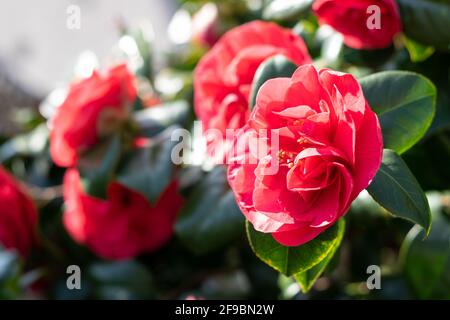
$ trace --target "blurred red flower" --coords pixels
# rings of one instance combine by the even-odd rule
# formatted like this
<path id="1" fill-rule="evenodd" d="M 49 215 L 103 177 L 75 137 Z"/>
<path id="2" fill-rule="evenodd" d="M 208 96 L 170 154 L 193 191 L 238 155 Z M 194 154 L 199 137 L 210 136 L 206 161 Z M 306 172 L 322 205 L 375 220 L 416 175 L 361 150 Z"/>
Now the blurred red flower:
<path id="1" fill-rule="evenodd" d="M 101 137 L 107 136 L 118 129 L 128 117 L 131 105 L 136 97 L 136 90 L 133 77 L 125 65 L 120 65 L 111 69 L 104 75 L 96 72 L 90 77 L 72 85 L 64 102 L 57 110 L 51 124 L 50 152 L 54 162 L 60 166 L 67 167 L 74 165 L 79 154 L 93 146 Z"/>
<path id="2" fill-rule="evenodd" d="M 192 38 L 193 42 L 204 46 L 211 47 L 216 43 L 219 38 L 218 22 L 219 18 L 219 10 L 216 4 L 212 3 L 206 3 L 193 15 L 192 22 Z"/>
<path id="3" fill-rule="evenodd" d="M 367 187 L 380 166 L 383 146 L 380 126 L 377 117 L 366 102 L 360 85 L 352 75 L 325 69 L 318 71 L 310 64 L 298 68 L 291 78 L 279 78 L 268 80 L 259 90 L 256 105 L 246 126 L 235 141 L 241 145 L 247 145 L 247 149 L 241 148 L 242 154 L 237 154 L 236 160 L 244 158 L 249 159 L 250 148 L 255 145 L 255 138 L 258 144 L 267 144 L 266 153 L 261 155 L 256 162 L 236 161 L 228 167 L 228 180 L 234 192 L 241 210 L 257 231 L 272 234 L 275 240 L 284 245 L 295 246 L 308 242 L 332 225 L 348 210 L 350 205 L 360 192 Z M 269 130 L 276 136 L 267 138 L 259 133 Z"/>
<path id="4" fill-rule="evenodd" d="M 401 31 L 401 22 L 398 9 L 394 0 L 361 0 L 357 1 L 351 0 L 316 0 L 313 5 L 313 9 L 317 16 L 320 23 L 329 25 L 344 35 L 344 43 L 348 46 L 357 49 L 374 49 L 385 48 L 391 45 L 393 41 L 393 37 Z M 371 16 L 379 14 L 379 29 L 375 26 L 371 26 Z M 379 8 L 379 11 L 372 11 L 371 8 Z"/>
<path id="5" fill-rule="evenodd" d="M 273 23 L 258 21 L 254 21 L 235 28 L 226 33 L 200 61 L 195 71 L 194 80 L 195 104 L 195 111 L 198 117 L 202 122 L 204 130 L 211 129 L 217 129 L 222 135 L 222 140 L 226 137 L 225 133 L 226 129 L 237 129 L 242 127 L 246 122 L 250 113 L 249 98 L 251 86 L 256 70 L 263 61 L 277 54 L 282 54 L 299 65 L 312 62 L 306 47 L 302 39 L 294 34 L 288 29 L 282 28 Z M 221 160 L 224 151 L 219 144 L 221 140 L 214 136 L 207 137 L 209 154 L 214 154 Z"/>
<path id="6" fill-rule="evenodd" d="M 143 195 L 116 182 L 110 183 L 108 189 L 108 196 L 106 200 L 90 196 L 83 191 L 78 171 L 74 169 L 68 169 L 64 181 L 64 194 L 66 209 L 63 219 L 64 225 L 71 236 L 78 242 L 86 245 L 99 256 L 108 259 L 123 259 L 135 256 L 142 253 L 154 251 L 164 245 L 173 236 L 173 226 L 177 215 L 182 205 L 182 198 L 177 191 L 177 183 L 170 184 L 155 204 L 151 204 Z"/>
<path id="7" fill-rule="evenodd" d="M 13 177 L 0 167 L 0 242 L 6 249 L 17 249 L 23 256 L 27 255 L 30 249 L 37 241 L 37 210 L 29 197 L 23 192 L 18 184 Z"/>

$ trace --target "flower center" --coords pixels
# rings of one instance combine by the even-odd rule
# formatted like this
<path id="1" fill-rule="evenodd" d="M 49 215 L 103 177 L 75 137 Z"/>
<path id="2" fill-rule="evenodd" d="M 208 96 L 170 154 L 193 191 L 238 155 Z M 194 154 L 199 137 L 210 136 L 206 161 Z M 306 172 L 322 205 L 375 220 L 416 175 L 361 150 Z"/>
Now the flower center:
<path id="1" fill-rule="evenodd" d="M 292 152 L 288 152 L 282 149 L 278 151 L 277 156 L 278 160 L 280 165 L 286 165 L 290 168 L 292 168 L 294 164 L 295 156 L 296 155 Z"/>

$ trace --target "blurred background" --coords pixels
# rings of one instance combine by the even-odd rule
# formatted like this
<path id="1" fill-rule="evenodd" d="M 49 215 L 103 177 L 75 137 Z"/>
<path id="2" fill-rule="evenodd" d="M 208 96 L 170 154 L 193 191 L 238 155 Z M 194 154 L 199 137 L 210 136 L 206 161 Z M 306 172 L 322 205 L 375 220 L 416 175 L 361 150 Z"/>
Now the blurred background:
<path id="1" fill-rule="evenodd" d="M 161 53 L 169 49 L 171 44 L 167 32 L 167 27 L 178 6 L 177 0 L 136 0 L 131 3 L 119 0 L 44 0 L 37 2 L 20 0 L 16 1 L 3 1 L 1 5 L 0 18 L 0 59 L 2 66 L 2 74 L 8 74 L 32 94 L 42 97 L 55 87 L 67 81 L 71 75 L 71 68 L 75 63 L 82 52 L 88 50 L 95 54 L 100 61 L 106 59 L 110 53 L 111 48 L 116 44 L 121 25 L 128 24 L 150 24 L 153 31 L 154 48 Z M 80 7 L 81 21 L 80 29 L 68 29 L 67 20 L 70 15 L 69 9 L 72 4 Z"/>
<path id="2" fill-rule="evenodd" d="M 74 66 L 79 61 L 81 65 L 95 66 L 101 61 L 108 61 L 111 55 L 111 50 L 117 43 L 123 26 L 131 24 L 144 26 L 153 43 L 152 48 L 155 53 L 155 63 L 163 63 L 164 57 L 163 52 L 169 51 L 174 44 L 169 38 L 167 30 L 170 22 L 179 5 L 177 0 L 135 0 L 131 3 L 119 0 L 43 0 L 38 2 L 23 0 L 2 1 L 0 13 L 0 89 L 1 111 L 10 114 L 14 108 L 36 108 L 42 99 L 55 88 L 64 86 L 72 79 Z M 71 13 L 70 8 L 73 4 L 80 8 L 80 28 L 70 29 L 66 25 Z M 3 132 L 11 133 L 19 129 L 11 121 L 11 117 L 2 117 L 0 127 Z"/>

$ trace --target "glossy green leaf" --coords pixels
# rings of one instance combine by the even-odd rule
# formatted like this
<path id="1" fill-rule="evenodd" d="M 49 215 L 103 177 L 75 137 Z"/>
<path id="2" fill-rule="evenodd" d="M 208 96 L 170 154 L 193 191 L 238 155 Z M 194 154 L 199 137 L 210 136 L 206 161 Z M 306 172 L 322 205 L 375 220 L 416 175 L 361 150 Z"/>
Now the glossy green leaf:
<path id="1" fill-rule="evenodd" d="M 433 227 L 428 237 L 424 240 L 424 232 L 417 226 L 413 227 L 408 234 L 405 239 L 401 249 L 401 259 L 403 270 L 409 285 L 416 296 L 421 299 L 450 299 L 450 217 L 446 215 L 439 209 L 433 209 Z M 442 200 L 440 194 L 433 194 L 432 197 L 441 202 Z"/>
<path id="2" fill-rule="evenodd" d="M 337 245 L 333 246 L 333 247 L 323 260 L 322 260 L 316 265 L 309 269 L 294 275 L 294 278 L 297 282 L 304 293 L 308 292 L 327 267 L 339 248 L 339 246 L 342 241 L 344 233 L 344 225 L 342 225 L 342 230 L 338 234 Z"/>
<path id="3" fill-rule="evenodd" d="M 417 63 L 425 60 L 432 55 L 435 51 L 434 47 L 430 46 L 423 45 L 412 39 L 405 37 L 404 36 L 404 40 L 405 46 L 409 53 L 411 61 Z"/>
<path id="4" fill-rule="evenodd" d="M 436 96 L 436 89 L 432 82 L 425 77 L 416 73 L 401 71 L 387 71 L 374 74 L 360 79 L 360 83 L 371 108 L 377 113 L 382 128 L 384 144 L 385 148 L 393 149 L 400 154 L 404 152 L 410 148 L 422 138 L 431 124 L 435 112 Z"/>
<path id="5" fill-rule="evenodd" d="M 450 88 L 448 82 L 447 84 L 443 83 L 442 85 L 437 88 L 438 92 L 436 104 L 436 111 L 434 119 L 427 133 L 427 136 L 430 136 L 440 131 L 444 131 L 446 129 L 450 129 Z M 450 79 L 450 73 L 449 76 Z"/>
<path id="6" fill-rule="evenodd" d="M 342 63 L 343 56 L 344 50 L 343 35 L 333 30 L 328 29 L 327 26 L 322 26 L 317 30 L 316 37 L 317 41 L 321 43 L 320 56 L 320 60 L 316 60 L 316 66 L 317 64 L 322 68 L 338 68 Z"/>
<path id="7" fill-rule="evenodd" d="M 133 117 L 139 127 L 146 136 L 153 136 L 161 132 L 166 128 L 173 125 L 178 125 L 184 127 L 186 127 L 188 123 L 191 108 L 187 102 L 182 100 L 172 102 L 154 106 L 150 108 L 144 109 L 134 113 Z"/>
<path id="8" fill-rule="evenodd" d="M 175 165 L 171 158 L 172 150 L 178 142 L 171 140 L 171 133 L 176 127 L 174 126 L 167 129 L 151 140 L 151 145 L 148 147 L 137 149 L 131 152 L 126 156 L 120 169 L 117 175 L 117 180 L 124 185 L 144 195 L 151 203 L 155 203 L 160 196 L 162 192 L 166 189 L 173 177 Z"/>
<path id="9" fill-rule="evenodd" d="M 142 59 L 142 64 L 136 71 L 137 74 L 147 77 L 153 83 L 154 72 L 153 68 L 153 64 L 152 35 L 142 27 L 135 30 L 132 30 L 131 34 L 137 46 L 140 55 Z"/>
<path id="10" fill-rule="evenodd" d="M 177 234 L 186 246 L 187 246 L 194 252 L 201 254 L 217 249 L 230 242 L 243 233 L 244 227 L 244 218 L 237 204 L 233 193 L 229 188 L 226 177 L 226 169 L 221 166 L 216 166 L 197 187 L 192 194 L 183 208 L 175 228 Z"/>
<path id="11" fill-rule="evenodd" d="M 136 299 L 153 298 L 153 290 L 152 277 L 148 270 L 141 264 L 132 260 L 128 261 L 112 262 L 102 262 L 91 265 L 89 269 L 89 276 L 94 280 L 96 297 L 102 299 Z"/>
<path id="12" fill-rule="evenodd" d="M 5 299 L 15 299 L 19 298 L 20 290 L 19 277 L 22 270 L 22 266 L 19 255 L 13 250 L 7 250 L 3 248 L 0 243 L 0 300 Z"/>
<path id="13" fill-rule="evenodd" d="M 256 97 L 259 90 L 262 85 L 268 80 L 273 78 L 284 77 L 291 77 L 294 72 L 297 68 L 297 65 L 292 62 L 288 59 L 282 55 L 276 55 L 262 63 L 258 68 L 256 72 L 253 80 L 251 92 L 249 101 L 250 105 L 249 105 L 252 110 L 256 103 Z"/>
<path id="14" fill-rule="evenodd" d="M 3 286 L 7 280 L 18 275 L 20 268 L 20 260 L 18 254 L 14 250 L 10 250 L 4 249 L 0 244 L 0 286 Z"/>
<path id="15" fill-rule="evenodd" d="M 9 140 L 0 146 L 0 163 L 8 161 L 17 156 L 35 156 L 40 153 L 44 151 L 48 144 L 49 131 L 46 123 L 38 126 L 30 132 L 24 134 L 18 135 Z"/>
<path id="16" fill-rule="evenodd" d="M 288 21 L 295 20 L 299 20 L 302 14 L 309 11 L 311 7 L 313 0 L 272 0 L 268 5 L 263 12 L 263 18 L 267 20 Z"/>
<path id="17" fill-rule="evenodd" d="M 89 195 L 100 198 L 106 198 L 106 196 L 108 185 L 114 176 L 118 164 L 120 159 L 121 151 L 121 145 L 122 141 L 119 135 L 117 135 L 112 137 L 109 141 L 99 145 L 96 148 L 80 158 L 78 162 L 78 167 L 84 190 Z"/>
<path id="18" fill-rule="evenodd" d="M 288 276 L 302 273 L 316 266 L 330 255 L 332 256 L 341 242 L 345 228 L 345 224 L 344 219 L 340 219 L 338 222 L 314 239 L 298 247 L 290 247 L 284 246 L 274 240 L 270 234 L 262 233 L 255 230 L 249 221 L 246 225 L 248 238 L 251 246 L 258 258 L 276 270 Z M 306 285 L 313 281 L 311 276 L 304 282 L 306 290 Z"/>
<path id="19" fill-rule="evenodd" d="M 383 153 L 383 159 L 380 167 L 375 177 L 367 190 L 374 200 L 393 215 L 402 218 L 409 220 L 423 227 L 428 234 L 431 226 L 431 217 L 430 208 L 426 197 L 416 179 L 402 158 L 393 151 L 386 148 Z"/>
<path id="20" fill-rule="evenodd" d="M 381 68 L 392 59 L 395 53 L 395 48 L 392 44 L 391 46 L 385 48 L 369 50 L 360 50 L 348 47 L 349 46 L 343 46 L 342 51 L 342 57 L 340 64 L 334 65 L 334 68 L 339 69 L 342 65 L 346 65 L 348 64 L 352 66 L 348 71 L 350 71 L 356 66 L 362 68 L 369 68 L 369 74 L 374 72 L 373 69 L 379 69 Z"/>
<path id="21" fill-rule="evenodd" d="M 450 50 L 450 34 L 449 30 L 450 12 L 450 2 L 447 0 L 398 0 L 397 2 L 399 6 L 404 33 L 409 37 L 423 44 L 432 46 L 444 50 Z"/>

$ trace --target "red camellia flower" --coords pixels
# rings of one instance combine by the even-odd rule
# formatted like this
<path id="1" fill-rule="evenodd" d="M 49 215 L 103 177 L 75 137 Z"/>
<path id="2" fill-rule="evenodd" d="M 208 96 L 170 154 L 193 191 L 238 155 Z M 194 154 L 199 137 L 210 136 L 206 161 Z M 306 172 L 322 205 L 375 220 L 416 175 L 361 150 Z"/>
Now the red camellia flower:
<path id="1" fill-rule="evenodd" d="M 177 183 L 171 183 L 155 204 L 151 204 L 144 196 L 116 182 L 110 183 L 108 190 L 108 198 L 105 200 L 93 197 L 83 192 L 78 171 L 69 168 L 64 181 L 64 196 L 66 204 L 66 209 L 63 220 L 65 227 L 72 237 L 78 242 L 86 245 L 99 256 L 109 259 L 123 259 L 136 256 L 141 253 L 156 250 L 167 242 L 172 236 L 175 219 L 182 204 L 182 198 L 177 192 Z"/>
<path id="2" fill-rule="evenodd" d="M 202 122 L 204 130 L 211 129 L 216 129 L 223 135 L 219 138 L 226 138 L 225 130 L 241 128 L 246 122 L 250 113 L 248 100 L 254 75 L 260 64 L 266 59 L 278 54 L 282 54 L 297 64 L 311 63 L 311 59 L 303 40 L 287 29 L 282 28 L 272 23 L 255 21 L 235 28 L 226 33 L 200 61 L 195 71 L 194 80 L 195 102 L 195 111 L 198 117 Z M 218 159 L 222 151 L 218 145 L 222 141 L 214 136 L 207 137 L 208 143 L 208 150 L 210 154 L 219 154 Z"/>
<path id="3" fill-rule="evenodd" d="M 344 38 L 344 43 L 348 46 L 357 49 L 374 49 L 385 48 L 391 45 L 394 36 L 401 31 L 401 22 L 397 6 L 394 0 L 361 0 L 357 1 L 351 0 L 316 0 L 313 5 L 313 9 L 318 17 L 320 23 L 331 25 L 337 31 L 343 34 Z M 376 24 L 378 18 L 379 25 Z"/>
<path id="4" fill-rule="evenodd" d="M 77 155 L 93 146 L 101 137 L 109 135 L 119 127 L 128 117 L 130 107 L 136 96 L 136 91 L 133 77 L 125 65 L 120 65 L 108 71 L 105 75 L 94 72 L 92 76 L 72 85 L 64 102 L 58 109 L 56 114 L 52 121 L 50 152 L 55 163 L 64 167 L 74 166 Z"/>
<path id="5" fill-rule="evenodd" d="M 370 108 L 356 79 L 351 75 L 325 69 L 318 71 L 310 64 L 298 68 L 291 78 L 278 78 L 269 80 L 261 87 L 257 96 L 257 102 L 248 122 L 236 139 L 236 143 L 246 147 L 237 148 L 231 164 L 228 169 L 228 181 L 235 194 L 239 206 L 246 217 L 258 231 L 272 234 L 275 240 L 284 245 L 295 246 L 308 242 L 332 225 L 348 210 L 351 203 L 368 185 L 380 166 L 382 154 L 382 138 L 380 126 L 376 115 Z M 259 146 L 257 159 L 252 162 L 252 147 Z"/>
<path id="6" fill-rule="evenodd" d="M 7 249 L 13 248 L 18 250 L 23 256 L 27 255 L 32 245 L 36 243 L 37 213 L 36 209 L 29 197 L 22 191 L 13 177 L 7 173 L 4 169 L 0 167 L 0 243 Z"/>

